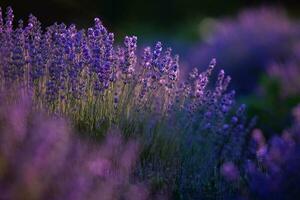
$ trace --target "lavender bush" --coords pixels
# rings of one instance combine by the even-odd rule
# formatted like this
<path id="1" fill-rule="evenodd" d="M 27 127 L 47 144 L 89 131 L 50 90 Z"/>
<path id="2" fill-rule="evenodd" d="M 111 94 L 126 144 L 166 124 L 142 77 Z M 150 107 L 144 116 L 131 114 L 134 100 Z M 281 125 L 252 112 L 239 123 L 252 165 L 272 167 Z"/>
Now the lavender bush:
<path id="1" fill-rule="evenodd" d="M 224 161 L 236 161 L 241 160 L 247 155 L 247 136 L 254 122 L 246 120 L 245 105 L 238 106 L 235 102 L 235 91 L 226 91 L 231 78 L 221 69 L 214 87 L 209 87 L 209 80 L 216 63 L 215 58 L 211 61 L 207 70 L 200 72 L 195 68 L 185 81 L 179 81 L 180 73 L 178 55 L 173 56 L 171 48 L 164 49 L 159 41 L 153 48 L 149 47 L 145 48 L 142 56 L 136 55 L 137 41 L 136 36 L 126 36 L 122 46 L 114 45 L 114 35 L 108 32 L 97 17 L 94 26 L 85 30 L 77 30 L 76 25 L 55 24 L 43 30 L 39 21 L 33 15 L 29 16 L 28 23 L 18 22 L 18 27 L 14 29 L 12 8 L 7 8 L 5 20 L 0 17 L 0 62 L 1 90 L 16 91 L 20 89 L 33 100 L 33 109 L 38 111 L 43 109 L 50 114 L 71 118 L 71 123 L 79 132 L 92 137 L 101 139 L 108 134 L 110 129 L 117 128 L 126 139 L 134 138 L 140 142 L 141 152 L 134 170 L 134 178 L 149 185 L 151 192 L 157 190 L 162 191 L 164 195 L 179 199 L 222 198 L 226 195 L 231 194 L 231 187 L 223 183 L 219 170 L 221 165 Z M 60 148 L 67 148 L 63 143 Z M 46 143 L 48 136 L 44 137 Z"/>
<path id="2" fill-rule="evenodd" d="M 55 24 L 49 27 L 43 33 L 39 21 L 31 15 L 26 26 L 20 21 L 17 29 L 13 29 L 13 14 L 11 8 L 8 8 L 5 23 L 1 23 L 1 66 L 1 88 L 21 88 L 31 92 L 38 107 L 47 107 L 50 111 L 72 117 L 75 121 L 85 123 L 92 129 L 101 126 L 101 122 L 119 123 L 121 119 L 126 119 L 139 112 L 158 111 L 161 115 L 165 114 L 173 102 L 179 70 L 178 63 L 178 56 L 173 56 L 170 48 L 163 51 L 161 43 L 157 43 L 153 50 L 146 48 L 143 57 L 139 60 L 136 54 L 137 40 L 135 36 L 125 38 L 123 47 L 114 47 L 114 35 L 106 30 L 98 18 L 95 19 L 95 25 L 87 30 L 77 30 L 75 25 L 67 26 L 63 24 Z"/>

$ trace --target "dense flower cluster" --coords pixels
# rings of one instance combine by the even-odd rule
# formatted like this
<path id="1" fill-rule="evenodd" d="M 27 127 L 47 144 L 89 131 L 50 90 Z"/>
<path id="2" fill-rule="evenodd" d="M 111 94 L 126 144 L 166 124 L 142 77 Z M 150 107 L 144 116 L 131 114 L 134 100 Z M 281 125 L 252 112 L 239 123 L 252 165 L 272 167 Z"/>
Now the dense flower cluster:
<path id="1" fill-rule="evenodd" d="M 163 51 L 162 44 L 158 41 L 153 50 L 149 47 L 144 50 L 144 54 L 140 60 L 136 54 L 137 40 L 135 36 L 125 38 L 123 47 L 114 47 L 114 33 L 109 33 L 97 17 L 94 26 L 86 30 L 77 30 L 75 25 L 54 24 L 43 31 L 40 22 L 31 14 L 26 25 L 20 20 L 16 29 L 12 28 L 14 16 L 11 8 L 7 8 L 5 20 L 3 20 L 1 10 L 0 37 L 1 44 L 0 51 L 0 62 L 1 88 L 11 87 L 16 88 L 22 88 L 31 92 L 36 98 L 36 104 L 60 113 L 77 113 L 76 117 L 79 118 L 88 115 L 94 117 L 100 113 L 110 119 L 117 120 L 115 113 L 128 112 L 122 108 L 141 110 L 144 105 L 151 109 L 154 107 L 161 112 L 168 110 L 174 100 L 179 71 L 178 56 L 173 56 L 171 48 Z M 160 101 L 153 102 L 149 100 L 154 96 L 161 97 Z"/>
<path id="2" fill-rule="evenodd" d="M 171 114 L 167 120 L 167 128 L 162 128 L 163 133 L 160 133 L 169 140 L 160 142 L 164 151 L 161 151 L 155 140 L 148 136 L 147 141 L 152 148 L 158 150 L 148 158 L 144 160 L 143 173 L 157 177 L 164 178 L 170 187 L 176 182 L 174 186 L 179 199 L 216 198 L 223 198 L 227 195 L 231 195 L 229 187 L 221 181 L 220 175 L 218 170 L 222 162 L 244 160 L 248 155 L 248 143 L 247 138 L 249 133 L 255 122 L 255 120 L 248 122 L 245 113 L 246 105 L 241 105 L 235 110 L 236 105 L 234 99 L 235 91 L 225 92 L 231 77 L 225 75 L 223 70 L 220 71 L 215 89 L 212 90 L 208 89 L 208 77 L 214 68 L 215 60 L 213 60 L 206 71 L 200 73 L 195 69 L 190 75 L 188 82 L 192 82 L 195 84 L 183 83 L 181 86 L 181 93 L 192 97 L 181 100 L 180 97 L 177 101 L 178 106 L 171 110 Z M 162 159 L 166 162 L 162 167 Z"/>
<path id="3" fill-rule="evenodd" d="M 12 9 L 8 7 L 4 21 L 0 16 L 0 39 L 1 43 L 0 52 L 0 85 L 2 90 L 10 89 L 14 90 L 21 89 L 33 99 L 34 109 L 46 109 L 49 113 L 61 114 L 71 118 L 79 132 L 89 131 L 94 135 L 106 135 L 111 127 L 118 127 L 126 138 L 130 136 L 136 137 L 141 143 L 142 151 L 134 171 L 135 178 L 148 182 L 150 186 L 162 188 L 166 193 L 179 199 L 220 198 L 231 191 L 221 180 L 219 170 L 222 162 L 242 160 L 247 154 L 247 136 L 254 122 L 248 122 L 245 113 L 246 105 L 237 106 L 235 100 L 235 92 L 227 90 L 231 78 L 220 69 L 214 88 L 209 82 L 210 78 L 216 65 L 216 60 L 212 59 L 206 71 L 201 72 L 194 68 L 185 81 L 179 81 L 179 57 L 173 54 L 170 48 L 163 49 L 162 43 L 158 42 L 153 48 L 145 47 L 142 57 L 137 55 L 137 39 L 134 35 L 125 37 L 123 46 L 114 45 L 114 35 L 106 30 L 98 18 L 95 19 L 94 26 L 85 30 L 77 30 L 75 25 L 54 24 L 43 31 L 37 18 L 31 15 L 26 26 L 20 20 L 17 28 L 13 27 L 13 14 Z"/>

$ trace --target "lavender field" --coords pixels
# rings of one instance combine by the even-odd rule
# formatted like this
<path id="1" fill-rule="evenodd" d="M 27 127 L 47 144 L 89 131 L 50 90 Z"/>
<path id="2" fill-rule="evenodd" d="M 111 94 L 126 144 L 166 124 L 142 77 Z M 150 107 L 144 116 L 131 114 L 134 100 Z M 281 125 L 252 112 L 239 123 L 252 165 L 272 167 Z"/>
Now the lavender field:
<path id="1" fill-rule="evenodd" d="M 0 7 L 0 200 L 48 200 L 73 200 L 98 199 L 102 200 L 199 199 L 225 199 L 248 200 L 257 199 L 284 200 L 300 198 L 300 22 L 297 18 L 290 18 L 283 8 L 265 7 L 245 10 L 235 18 L 221 19 L 210 24 L 209 37 L 181 46 L 173 38 L 174 50 L 167 46 L 170 40 L 152 42 L 140 40 L 134 35 L 129 35 L 120 40 L 97 16 L 89 27 L 74 24 L 53 22 L 50 26 L 43 24 L 33 13 L 23 20 L 16 18 L 12 7 Z"/>

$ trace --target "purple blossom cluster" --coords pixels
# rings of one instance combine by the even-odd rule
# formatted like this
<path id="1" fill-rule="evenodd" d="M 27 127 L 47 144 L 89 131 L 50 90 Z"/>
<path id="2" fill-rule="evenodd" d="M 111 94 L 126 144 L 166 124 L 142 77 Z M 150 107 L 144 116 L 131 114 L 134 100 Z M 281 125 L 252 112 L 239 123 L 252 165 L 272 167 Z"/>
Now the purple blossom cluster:
<path id="1" fill-rule="evenodd" d="M 238 106 L 235 101 L 235 91 L 226 91 L 231 78 L 225 74 L 223 70 L 220 71 L 214 88 L 210 90 L 209 83 L 209 79 L 217 62 L 213 59 L 206 71 L 200 72 L 195 68 L 189 75 L 189 79 L 185 82 L 180 84 L 179 89 L 181 95 L 175 95 L 175 102 L 171 110 L 167 120 L 167 128 L 162 128 L 164 137 L 168 136 L 169 140 L 163 142 L 163 148 L 169 147 L 172 151 L 165 155 L 159 151 L 153 153 L 149 160 L 144 161 L 143 169 L 141 173 L 145 176 L 151 174 L 157 177 L 161 177 L 169 186 L 174 187 L 178 194 L 178 199 L 204 199 L 213 197 L 218 199 L 223 197 L 230 193 L 222 183 L 219 174 L 215 172 L 220 169 L 221 163 L 228 161 L 235 161 L 244 160 L 248 156 L 247 144 L 250 131 L 254 125 L 255 120 L 248 121 L 245 114 L 246 106 L 242 105 Z M 155 146 L 155 142 L 152 138 L 148 136 L 146 146 L 147 144 L 151 147 Z M 161 167 L 161 162 L 163 156 L 166 161 L 165 167 Z M 210 188 L 210 184 L 215 184 L 214 187 Z M 175 140 L 177 145 L 173 146 Z"/>
<path id="2" fill-rule="evenodd" d="M 212 60 L 207 70 L 201 73 L 196 69 L 191 72 L 187 81 L 179 81 L 179 57 L 172 55 L 172 49 L 168 48 L 164 49 L 160 41 L 152 48 L 146 47 L 141 58 L 136 54 L 137 38 L 133 36 L 125 36 L 124 46 L 115 46 L 113 33 L 109 33 L 98 18 L 95 19 L 94 26 L 85 30 L 78 30 L 75 25 L 55 24 L 43 31 L 40 22 L 31 14 L 26 26 L 21 20 L 17 28 L 13 29 L 13 13 L 11 8 L 7 8 L 5 20 L 1 19 L 1 27 L 0 40 L 4 42 L 0 48 L 1 88 L 14 87 L 21 88 L 31 92 L 35 98 L 36 104 L 42 107 L 46 107 L 58 112 L 69 114 L 76 113 L 76 117 L 88 116 L 92 121 L 93 126 L 96 126 L 103 116 L 107 115 L 110 120 L 115 119 L 121 114 L 127 116 L 134 111 L 147 113 L 154 112 L 166 114 L 180 110 L 188 110 L 190 116 L 197 114 L 197 108 L 207 109 L 206 115 L 221 115 L 228 113 L 234 104 L 234 91 L 224 94 L 231 79 L 221 70 L 214 90 L 208 88 L 209 78 L 216 64 L 215 58 Z M 204 127 L 213 126 L 208 121 Z"/>
<path id="3" fill-rule="evenodd" d="M 125 36 L 124 47 L 115 47 L 114 42 L 114 34 L 108 32 L 99 19 L 95 18 L 94 26 L 85 30 L 78 30 L 75 25 L 55 24 L 47 28 L 44 32 L 41 27 L 41 23 L 32 15 L 29 16 L 28 22 L 25 26 L 23 21 L 19 21 L 17 29 L 13 27 L 14 21 L 14 17 L 12 9 L 8 7 L 6 13 L 5 21 L 1 10 L 0 36 L 1 46 L 0 52 L 1 80 L 1 87 L 20 87 L 29 90 L 33 90 L 34 93 L 44 104 L 47 100 L 47 106 L 56 108 L 62 104 L 67 105 L 87 98 L 103 96 L 108 93 L 115 93 L 115 103 L 119 102 L 120 94 L 119 90 L 130 83 L 137 102 L 146 100 L 149 96 L 151 91 L 161 88 L 162 92 L 171 93 L 177 80 L 179 71 L 178 62 L 178 56 L 173 56 L 170 48 L 163 52 L 162 44 L 159 41 L 152 52 L 151 47 L 147 47 L 143 56 L 140 60 L 136 54 L 137 44 L 137 37 L 133 36 Z"/>

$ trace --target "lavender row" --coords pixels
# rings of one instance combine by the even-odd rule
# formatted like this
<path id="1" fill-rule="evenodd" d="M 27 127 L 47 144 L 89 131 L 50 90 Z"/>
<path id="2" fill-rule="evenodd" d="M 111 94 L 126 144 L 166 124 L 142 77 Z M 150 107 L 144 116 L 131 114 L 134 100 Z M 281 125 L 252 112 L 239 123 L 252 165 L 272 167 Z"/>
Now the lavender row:
<path id="1" fill-rule="evenodd" d="M 31 15 L 26 26 L 22 21 L 18 21 L 18 27 L 13 27 L 13 14 L 12 9 L 8 7 L 5 20 L 0 19 L 0 58 L 1 89 L 12 92 L 21 90 L 32 98 L 35 110 L 45 109 L 52 114 L 62 114 L 72 119 L 72 123 L 79 127 L 79 131 L 87 130 L 94 134 L 106 135 L 113 126 L 119 128 L 124 136 L 132 136 L 138 138 L 142 145 L 142 153 L 138 160 L 138 166 L 134 171 L 137 178 L 143 181 L 147 180 L 151 186 L 159 185 L 173 195 L 180 199 L 206 198 L 209 190 L 213 190 L 214 195 L 219 197 L 225 194 L 218 170 L 223 162 L 243 160 L 247 155 L 246 147 L 248 134 L 254 123 L 247 120 L 245 112 L 246 105 L 238 106 L 235 101 L 235 91 L 227 91 L 231 78 L 225 74 L 224 70 L 220 70 L 215 85 L 211 87 L 210 78 L 216 65 L 216 60 L 212 59 L 207 69 L 201 73 L 195 68 L 184 81 L 180 81 L 179 56 L 173 55 L 170 47 L 164 50 L 162 44 L 158 41 L 153 48 L 149 47 L 145 48 L 142 57 L 136 53 L 137 45 L 137 39 L 134 35 L 125 37 L 123 46 L 119 46 L 114 43 L 114 35 L 108 32 L 97 17 L 94 26 L 85 30 L 77 30 L 76 25 L 55 24 L 43 30 L 37 18 Z M 214 182 L 221 183 L 212 189 L 208 187 Z"/>

